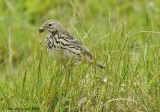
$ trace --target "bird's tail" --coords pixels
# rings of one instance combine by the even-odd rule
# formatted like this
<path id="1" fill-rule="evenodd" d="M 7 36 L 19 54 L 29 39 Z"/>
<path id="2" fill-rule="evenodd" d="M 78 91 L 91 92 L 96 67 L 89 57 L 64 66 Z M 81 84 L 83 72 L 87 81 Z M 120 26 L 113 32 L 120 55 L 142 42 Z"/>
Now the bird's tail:
<path id="1" fill-rule="evenodd" d="M 102 69 L 105 69 L 105 66 L 99 62 L 97 60 L 96 65 L 97 66 Z"/>

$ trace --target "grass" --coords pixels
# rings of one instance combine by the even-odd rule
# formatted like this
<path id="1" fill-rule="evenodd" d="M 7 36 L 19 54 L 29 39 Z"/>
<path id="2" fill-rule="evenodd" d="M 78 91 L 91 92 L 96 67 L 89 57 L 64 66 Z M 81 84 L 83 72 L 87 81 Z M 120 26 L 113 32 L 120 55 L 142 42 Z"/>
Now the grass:
<path id="1" fill-rule="evenodd" d="M 159 30 L 160 26 L 159 19 L 159 8 L 160 2 L 155 0 L 156 1 L 143 0 L 125 1 L 121 0 L 115 1 L 95 0 L 81 1 L 77 0 L 72 3 L 65 0 L 57 1 L 46 0 L 42 2 L 37 0 L 32 1 L 30 0 L 25 1 L 17 0 L 10 1 L 6 0 L 0 2 L 1 5 L 0 10 L 0 24 L 1 22 L 0 31 L 0 105 L 1 111 L 13 110 L 14 111 L 20 111 L 24 110 L 31 111 L 35 110 L 38 111 L 95 111 L 134 111 L 138 112 L 141 111 L 154 112 L 160 110 L 160 54 L 159 52 L 160 48 L 159 44 L 160 40 L 159 36 L 160 34 Z M 39 42 L 38 41 L 38 29 L 45 20 L 52 19 L 50 18 L 60 20 L 68 30 L 85 44 L 91 51 L 96 59 L 103 63 L 106 67 L 106 70 L 101 70 L 90 65 L 81 65 L 74 67 L 65 67 L 49 56 L 45 48 L 45 44 L 43 44 L 43 51 L 41 51 Z M 104 84 L 104 78 L 107 78 Z M 43 33 L 43 37 L 47 36 Z"/>

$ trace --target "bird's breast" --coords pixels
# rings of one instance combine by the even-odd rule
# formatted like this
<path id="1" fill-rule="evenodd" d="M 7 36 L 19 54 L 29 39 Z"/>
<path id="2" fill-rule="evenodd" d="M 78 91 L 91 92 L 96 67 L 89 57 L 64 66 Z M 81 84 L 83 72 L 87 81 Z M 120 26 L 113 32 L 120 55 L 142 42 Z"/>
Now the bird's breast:
<path id="1" fill-rule="evenodd" d="M 80 48 L 76 47 L 78 46 L 72 45 L 73 44 L 69 43 L 69 40 L 66 40 L 62 35 L 56 34 L 54 35 L 47 35 L 46 41 L 46 45 L 50 55 L 56 57 L 60 57 L 65 60 L 68 60 L 75 56 L 81 57 L 81 53 Z"/>

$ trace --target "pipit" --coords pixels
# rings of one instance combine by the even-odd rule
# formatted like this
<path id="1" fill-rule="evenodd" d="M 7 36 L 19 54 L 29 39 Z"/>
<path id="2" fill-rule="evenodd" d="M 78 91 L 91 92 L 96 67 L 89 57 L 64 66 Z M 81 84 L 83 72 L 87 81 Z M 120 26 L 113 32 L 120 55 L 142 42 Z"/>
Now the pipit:
<path id="1" fill-rule="evenodd" d="M 74 59 L 74 64 L 78 64 L 83 62 L 92 63 L 92 64 L 94 63 L 99 67 L 102 69 L 106 69 L 105 68 L 101 63 L 97 61 L 95 62 L 93 57 L 90 51 L 83 45 L 81 41 L 78 40 L 68 32 L 60 22 L 56 20 L 49 20 L 45 22 L 44 22 L 42 26 L 39 29 L 39 33 L 41 33 L 45 31 L 47 34 L 46 43 L 47 49 L 48 47 L 49 54 L 61 60 L 59 61 L 63 63 L 69 62 L 69 61 Z"/>

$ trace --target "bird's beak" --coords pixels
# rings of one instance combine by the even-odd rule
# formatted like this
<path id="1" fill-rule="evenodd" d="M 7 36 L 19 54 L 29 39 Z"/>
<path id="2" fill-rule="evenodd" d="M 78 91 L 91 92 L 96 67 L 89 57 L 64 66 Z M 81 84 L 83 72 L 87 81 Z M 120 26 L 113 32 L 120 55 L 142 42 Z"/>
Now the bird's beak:
<path id="1" fill-rule="evenodd" d="M 44 32 L 44 28 L 42 27 L 39 28 L 39 33 L 40 33 Z"/>

